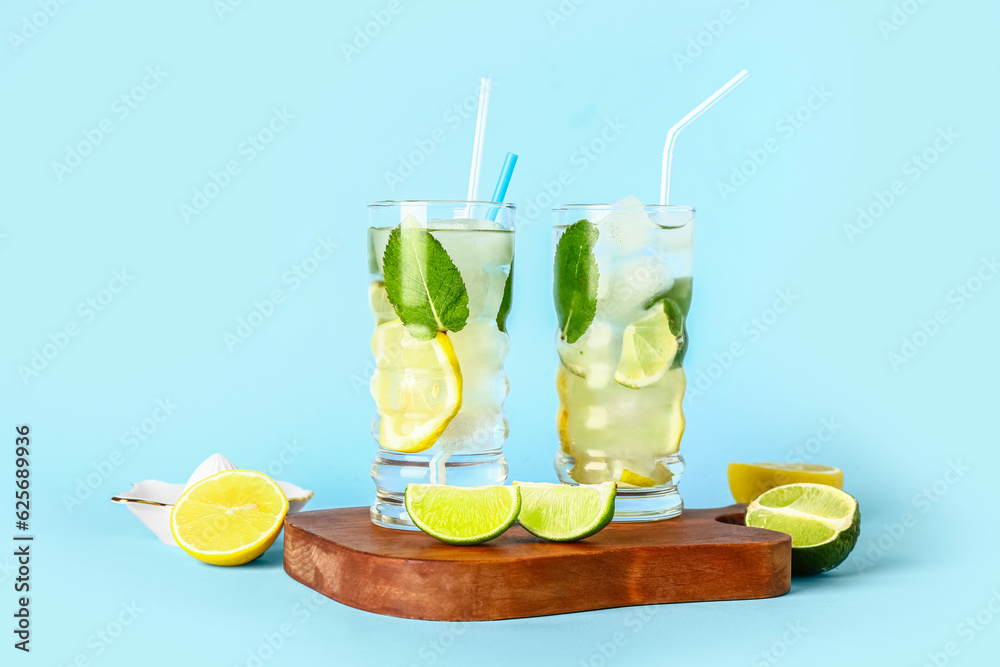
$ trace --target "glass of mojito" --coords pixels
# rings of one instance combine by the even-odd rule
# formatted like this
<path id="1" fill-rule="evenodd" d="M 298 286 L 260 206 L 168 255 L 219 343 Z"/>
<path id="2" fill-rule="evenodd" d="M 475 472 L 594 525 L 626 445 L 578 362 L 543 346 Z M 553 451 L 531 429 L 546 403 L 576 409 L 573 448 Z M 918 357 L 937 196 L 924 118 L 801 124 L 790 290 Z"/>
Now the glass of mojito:
<path id="1" fill-rule="evenodd" d="M 694 209 L 680 205 L 644 205 L 632 196 L 613 204 L 564 205 L 553 208 L 555 230 L 554 295 L 558 324 L 556 343 L 560 362 L 557 374 L 559 451 L 554 462 L 560 481 L 570 484 L 593 484 L 613 480 L 617 486 L 615 521 L 651 521 L 680 515 L 684 504 L 676 488 L 685 464 L 678 451 L 685 424 L 682 401 L 687 383 L 682 364 L 688 345 L 686 322 L 691 300 Z"/>
<path id="2" fill-rule="evenodd" d="M 510 386 L 503 365 L 510 345 L 505 325 L 511 302 L 515 207 L 511 204 L 468 201 L 382 201 L 369 204 L 371 226 L 368 231 L 369 295 L 375 326 L 371 344 L 376 367 L 369 386 L 378 411 L 371 428 L 379 449 L 370 469 L 377 490 L 370 517 L 377 525 L 415 529 L 405 510 L 404 491 L 409 482 L 475 486 L 505 483 L 508 468 L 501 450 L 509 429 L 502 408 Z"/>

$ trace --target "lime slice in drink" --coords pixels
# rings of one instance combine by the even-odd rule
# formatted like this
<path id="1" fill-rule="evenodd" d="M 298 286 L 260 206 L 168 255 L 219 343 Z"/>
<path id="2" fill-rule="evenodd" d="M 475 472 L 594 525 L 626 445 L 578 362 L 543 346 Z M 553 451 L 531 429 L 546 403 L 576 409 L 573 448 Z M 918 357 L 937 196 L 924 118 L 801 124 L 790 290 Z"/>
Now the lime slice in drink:
<path id="1" fill-rule="evenodd" d="M 377 367 L 370 388 L 381 417 L 379 443 L 383 448 L 406 453 L 416 453 L 432 447 L 462 407 L 462 376 L 457 357 L 448 334 L 440 331 L 430 340 L 422 341 L 410 336 L 399 319 L 377 325 L 372 341 L 372 348 Z"/>
<path id="2" fill-rule="evenodd" d="M 515 482 L 514 485 L 520 489 L 522 507 L 517 519 L 518 523 L 533 535 L 550 541 L 567 542 L 583 539 L 596 533 L 608 525 L 614 515 L 616 488 L 615 482 L 605 482 L 600 484 L 575 486 L 560 484 Z"/>
<path id="3" fill-rule="evenodd" d="M 409 484 L 405 490 L 405 506 L 410 519 L 424 532 L 444 542 L 455 545 L 470 545 L 482 543 L 498 536 L 507 530 L 515 520 L 522 504 L 517 486 L 460 487 L 443 485 Z"/>
<path id="4" fill-rule="evenodd" d="M 836 567 L 844 561 L 856 544 L 860 530 L 860 515 L 857 500 L 841 490 L 824 484 L 798 483 L 777 487 L 762 494 L 748 506 L 745 521 L 747 526 L 770 529 L 788 534 L 792 537 L 792 570 L 794 574 L 803 575 L 816 574 Z"/>
<path id="5" fill-rule="evenodd" d="M 763 493 L 775 487 L 796 483 L 810 483 L 825 484 L 840 489 L 843 485 L 843 471 L 835 467 L 815 464 L 768 462 L 751 464 L 737 463 L 730 463 L 728 467 L 728 478 L 731 491 L 737 503 L 749 503 Z"/>
<path id="6" fill-rule="evenodd" d="M 669 318 L 663 307 L 654 307 L 652 312 L 627 326 L 624 333 L 621 357 L 614 378 L 617 383 L 630 388 L 639 389 L 650 385 L 661 379 L 670 367 L 678 349 L 677 337 L 671 330 Z"/>

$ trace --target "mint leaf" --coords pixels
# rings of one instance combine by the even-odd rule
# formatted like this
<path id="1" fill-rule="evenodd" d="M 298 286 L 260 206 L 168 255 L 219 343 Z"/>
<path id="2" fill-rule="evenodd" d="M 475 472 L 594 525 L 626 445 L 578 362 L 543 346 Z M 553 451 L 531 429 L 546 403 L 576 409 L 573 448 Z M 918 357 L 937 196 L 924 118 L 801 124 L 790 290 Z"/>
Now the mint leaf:
<path id="1" fill-rule="evenodd" d="M 593 250 L 599 236 L 599 230 L 588 220 L 582 219 L 567 228 L 557 243 L 554 262 L 554 298 L 561 338 L 573 344 L 584 334 L 592 322 L 596 312 L 599 270 Z"/>
<path id="2" fill-rule="evenodd" d="M 685 316 L 689 312 L 692 292 L 692 277 L 677 278 L 669 289 L 654 296 L 644 303 L 643 308 L 647 310 L 658 302 L 669 299 L 675 303 L 681 310 Z"/>
<path id="3" fill-rule="evenodd" d="M 692 278 L 684 277 L 676 280 L 670 289 L 655 296 L 647 301 L 643 307 L 648 310 L 658 303 L 661 303 L 668 318 L 671 331 L 678 339 L 679 347 L 671 367 L 673 369 L 681 366 L 686 354 L 688 346 L 688 337 L 686 325 L 686 320 L 690 307 L 692 292 Z"/>
<path id="4" fill-rule="evenodd" d="M 440 331 L 460 331 L 466 324 L 469 315 L 467 290 L 459 271 L 442 245 L 429 231 L 420 227 L 396 227 L 390 233 L 383 259 L 387 295 L 396 313 L 411 335 L 420 340 L 430 340 Z"/>
<path id="5" fill-rule="evenodd" d="M 513 261 L 512 259 L 509 271 L 497 316 L 497 326 L 500 331 L 506 333 L 506 322 L 511 308 L 512 296 L 513 270 Z"/>

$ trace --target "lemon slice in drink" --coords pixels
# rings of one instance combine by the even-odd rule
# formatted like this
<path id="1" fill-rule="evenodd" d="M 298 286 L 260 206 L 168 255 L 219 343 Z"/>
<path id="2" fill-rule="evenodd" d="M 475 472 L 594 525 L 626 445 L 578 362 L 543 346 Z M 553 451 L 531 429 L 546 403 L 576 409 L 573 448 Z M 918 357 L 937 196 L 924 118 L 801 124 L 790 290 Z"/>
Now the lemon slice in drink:
<path id="1" fill-rule="evenodd" d="M 825 484 L 840 489 L 843 485 L 843 471 L 835 467 L 816 464 L 769 462 L 751 464 L 737 463 L 730 463 L 728 467 L 728 479 L 732 495 L 737 503 L 748 503 L 772 488 L 793 483 L 810 483 Z"/>
<path id="2" fill-rule="evenodd" d="M 748 506 L 745 521 L 747 526 L 770 529 L 788 534 L 792 537 L 792 572 L 801 575 L 816 574 L 836 567 L 844 561 L 856 544 L 860 530 L 860 515 L 857 500 L 841 490 L 824 484 L 797 483 L 777 487 L 762 494 Z"/>
<path id="3" fill-rule="evenodd" d="M 240 565 L 253 560 L 261 555 L 272 545 L 279 533 L 289 506 L 288 500 L 278 484 L 264 473 L 239 469 L 223 471 L 199 481 L 185 490 L 173 506 L 170 516 L 171 531 L 178 545 L 185 551 L 197 559 L 210 564 L 227 566 Z"/>
<path id="4" fill-rule="evenodd" d="M 630 487 L 649 487 L 667 485 L 673 478 L 673 473 L 665 466 L 661 463 L 657 462 L 648 476 L 641 475 L 628 469 L 623 469 L 619 480 L 623 486 Z"/>
<path id="5" fill-rule="evenodd" d="M 422 531 L 446 543 L 457 545 L 473 545 L 493 539 L 507 530 L 514 522 L 521 507 L 520 493 L 516 486 L 461 487 L 442 485 L 408 484 L 405 490 L 405 506 L 409 517 Z"/>
<path id="6" fill-rule="evenodd" d="M 593 485 L 572 486 L 563 484 L 543 483 L 525 483 L 515 482 L 514 486 L 519 488 L 521 496 L 521 508 L 517 518 L 518 523 L 535 536 L 552 541 L 565 542 L 583 539 L 596 533 L 608 525 L 614 516 L 616 489 L 614 481 Z"/>
<path id="7" fill-rule="evenodd" d="M 678 350 L 677 337 L 671 332 L 669 319 L 663 307 L 655 307 L 651 313 L 627 326 L 624 333 L 621 356 L 614 378 L 617 383 L 630 388 L 639 389 L 650 385 L 661 379 L 669 369 Z"/>
<path id="8" fill-rule="evenodd" d="M 371 391 L 381 417 L 379 443 L 383 448 L 406 453 L 416 453 L 432 447 L 462 407 L 462 375 L 452 343 L 446 333 L 440 331 L 430 341 L 420 341 L 409 334 L 399 319 L 377 326 L 371 343 L 376 363 L 376 371 L 371 380 Z"/>

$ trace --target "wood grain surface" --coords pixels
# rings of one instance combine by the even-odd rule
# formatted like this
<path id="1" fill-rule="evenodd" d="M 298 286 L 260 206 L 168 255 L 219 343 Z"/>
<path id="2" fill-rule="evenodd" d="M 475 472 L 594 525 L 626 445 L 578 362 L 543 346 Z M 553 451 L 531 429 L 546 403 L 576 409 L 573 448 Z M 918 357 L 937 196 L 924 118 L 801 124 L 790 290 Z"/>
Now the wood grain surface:
<path id="1" fill-rule="evenodd" d="M 613 523 L 598 534 L 577 543 L 549 543 L 531 535 L 516 525 L 499 538 L 480 546 L 450 546 L 422 533 L 389 529 L 372 524 L 367 506 L 295 513 L 286 517 L 284 529 L 284 568 L 292 578 L 343 604 L 380 614 L 419 619 L 456 621 L 508 619 L 643 604 L 766 598 L 782 595 L 790 590 L 791 541 L 785 534 L 742 526 L 743 505 L 687 511 L 673 520 L 647 523 Z"/>

